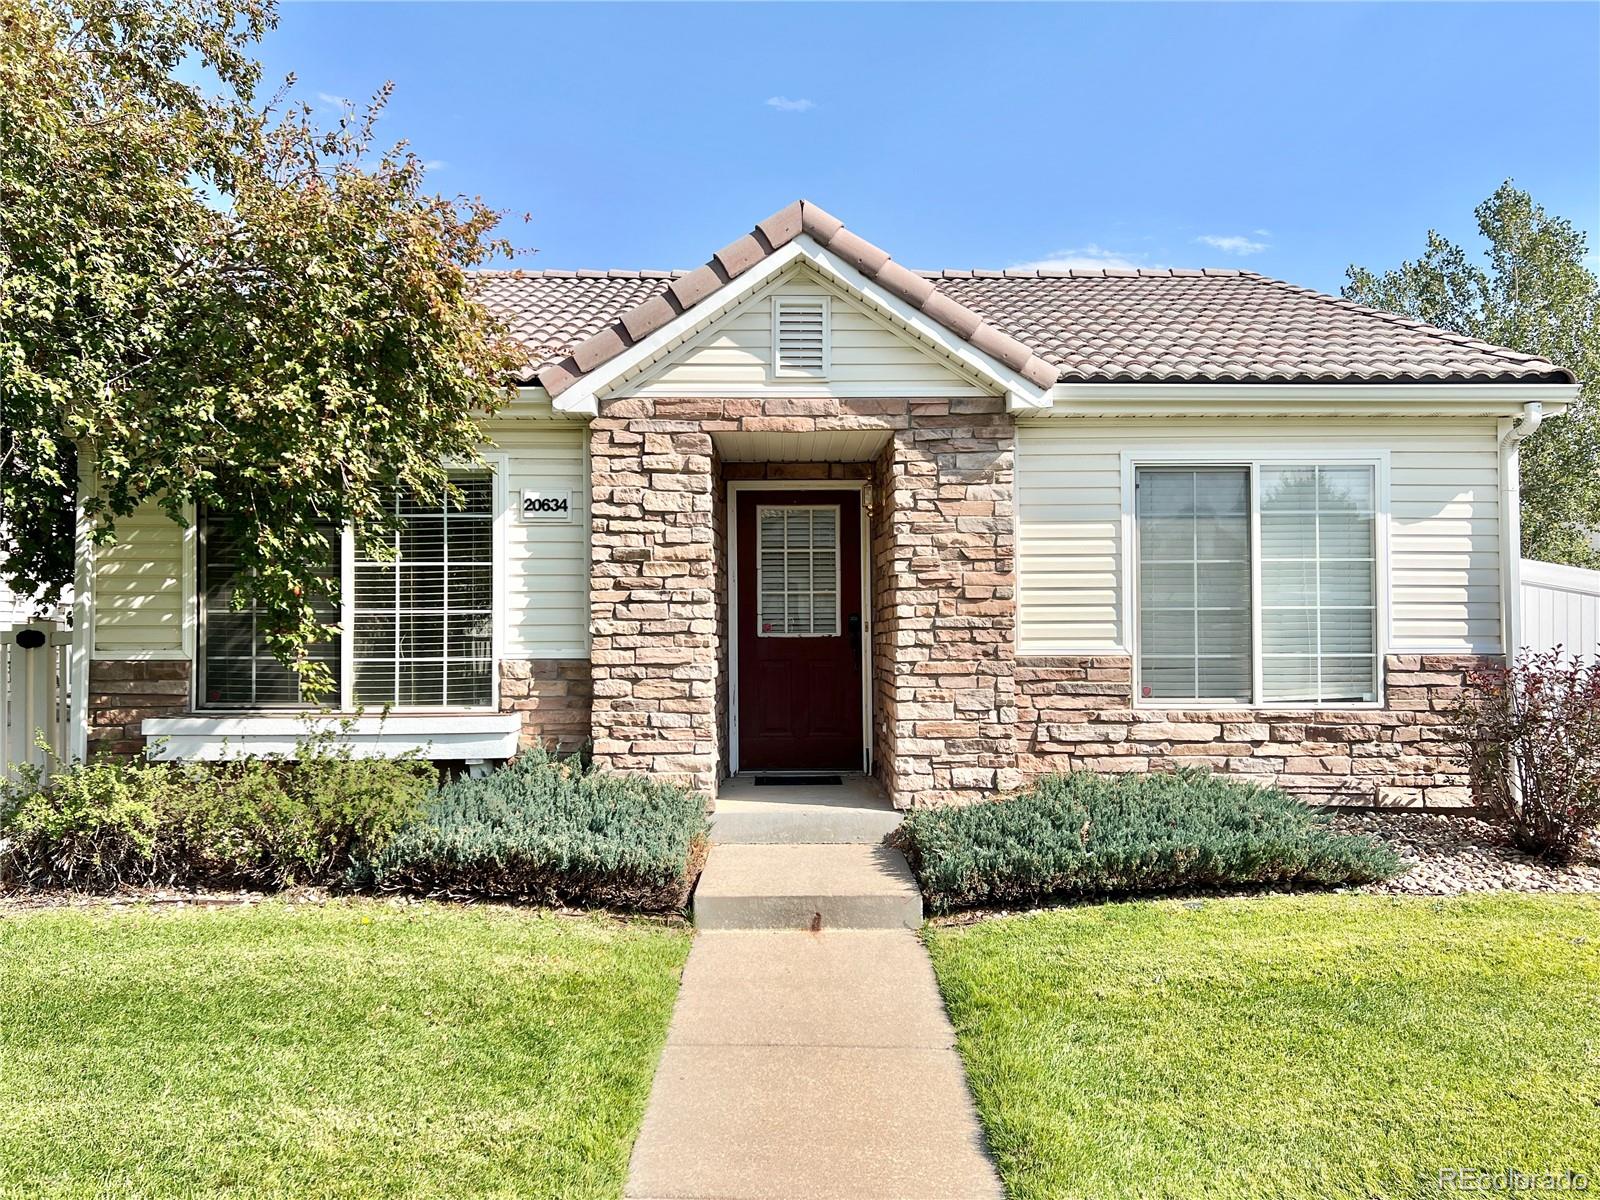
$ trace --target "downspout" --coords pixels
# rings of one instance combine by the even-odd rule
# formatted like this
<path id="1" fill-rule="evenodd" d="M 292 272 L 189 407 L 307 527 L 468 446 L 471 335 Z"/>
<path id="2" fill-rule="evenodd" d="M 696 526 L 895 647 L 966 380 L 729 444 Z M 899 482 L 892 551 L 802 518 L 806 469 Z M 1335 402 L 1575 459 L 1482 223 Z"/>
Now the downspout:
<path id="1" fill-rule="evenodd" d="M 1523 405 L 1523 415 L 1520 420 L 1502 419 L 1499 426 L 1502 549 L 1503 613 L 1502 648 L 1507 667 L 1513 665 L 1522 642 L 1520 618 L 1521 606 L 1520 581 L 1520 443 L 1538 429 L 1544 417 L 1540 402 L 1528 402 Z M 1506 786 L 1511 803 L 1520 808 L 1523 793 L 1520 763 L 1513 749 L 1508 757 Z"/>
<path id="2" fill-rule="evenodd" d="M 1520 443 L 1536 431 L 1544 420 L 1541 402 L 1531 401 L 1524 404 L 1521 419 L 1504 418 L 1499 423 L 1499 457 L 1502 572 L 1502 648 L 1507 664 L 1511 664 L 1521 643 L 1520 608 Z"/>

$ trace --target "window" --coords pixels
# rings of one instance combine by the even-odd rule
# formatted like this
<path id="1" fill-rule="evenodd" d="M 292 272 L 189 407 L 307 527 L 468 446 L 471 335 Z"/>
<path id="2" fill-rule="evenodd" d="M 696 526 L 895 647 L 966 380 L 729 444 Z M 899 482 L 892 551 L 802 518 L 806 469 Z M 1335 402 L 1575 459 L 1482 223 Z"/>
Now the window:
<path id="1" fill-rule="evenodd" d="M 1374 702 L 1378 694 L 1376 469 L 1371 465 L 1265 463 L 1244 465 L 1140 466 L 1135 470 L 1135 517 L 1137 548 L 1137 674 L 1140 699 L 1277 705 Z"/>
<path id="2" fill-rule="evenodd" d="M 347 642 L 339 639 L 311 648 L 311 656 L 328 664 L 338 690 L 327 700 L 344 705 L 414 707 L 486 707 L 494 704 L 494 484 L 488 476 L 455 477 L 463 507 L 397 495 L 394 510 L 401 524 L 392 541 L 395 562 L 356 558 L 352 578 L 342 581 L 351 598 Z M 254 610 L 231 608 L 239 557 L 218 523 L 205 518 L 200 525 L 200 596 L 204 704 L 243 708 L 306 707 L 296 674 L 283 668 L 267 649 Z M 318 611 L 329 624 L 340 624 L 342 613 L 332 600 Z M 341 537 L 329 530 L 330 558 L 337 558 Z M 337 569 L 330 563 L 329 578 L 337 578 Z"/>
<path id="3" fill-rule="evenodd" d="M 199 523 L 199 575 L 202 678 L 199 693 L 201 705 L 224 707 L 301 707 L 309 704 L 301 689 L 299 675 L 283 666 L 268 650 L 256 606 L 234 609 L 233 603 L 241 566 L 237 543 L 229 536 L 222 521 L 204 513 Z M 331 674 L 337 697 L 341 666 L 338 641 L 334 640 L 310 647 L 307 657 L 325 664 Z M 323 530 L 330 549 L 327 577 L 335 580 L 340 537 L 332 527 Z M 326 624 L 338 624 L 337 597 L 314 602 L 318 617 Z"/>
<path id="4" fill-rule="evenodd" d="M 1358 702 L 1376 700 L 1376 620 L 1375 485 L 1370 466 L 1261 466 L 1260 471 L 1260 520 L 1263 698 L 1268 701 Z"/>
<path id="5" fill-rule="evenodd" d="M 773 371 L 776 376 L 825 378 L 828 372 L 830 355 L 829 306 L 827 297 L 776 297 L 773 302 Z"/>
<path id="6" fill-rule="evenodd" d="M 838 506 L 757 506 L 758 553 L 757 557 L 758 637 L 838 636 L 839 632 L 839 507 Z"/>
<path id="7" fill-rule="evenodd" d="M 1151 698 L 1232 699 L 1249 696 L 1251 667 L 1249 470 L 1245 468 L 1140 468 L 1136 490 L 1140 555 L 1140 695 Z"/>
<path id="8" fill-rule="evenodd" d="M 360 705 L 475 707 L 493 703 L 493 484 L 486 476 L 455 479 L 463 507 L 401 495 L 395 501 L 402 528 L 394 535 L 395 562 L 355 561 L 353 629 L 353 699 Z"/>

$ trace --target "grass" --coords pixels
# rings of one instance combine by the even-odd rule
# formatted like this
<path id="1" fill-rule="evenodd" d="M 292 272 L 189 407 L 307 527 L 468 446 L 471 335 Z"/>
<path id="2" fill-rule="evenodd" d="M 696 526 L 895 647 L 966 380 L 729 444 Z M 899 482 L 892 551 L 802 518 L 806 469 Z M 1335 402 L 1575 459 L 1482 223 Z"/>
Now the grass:
<path id="1" fill-rule="evenodd" d="M 1018 1200 L 1081 1197 L 1410 1197 L 1461 1193 L 1437 1180 L 1442 1167 L 1587 1172 L 1591 1187 L 1600 1186 L 1600 898 L 1508 896 L 1443 900 L 1329 896 L 1111 904 L 928 929 L 929 945 L 983 1119 L 1010 1195 Z"/>
<path id="2" fill-rule="evenodd" d="M 274 902 L 243 910 L 163 912 L 51 911 L 0 917 L 0 1196 L 233 1197 L 619 1197 L 690 940 L 685 927 L 509 910 L 354 901 L 323 907 Z"/>

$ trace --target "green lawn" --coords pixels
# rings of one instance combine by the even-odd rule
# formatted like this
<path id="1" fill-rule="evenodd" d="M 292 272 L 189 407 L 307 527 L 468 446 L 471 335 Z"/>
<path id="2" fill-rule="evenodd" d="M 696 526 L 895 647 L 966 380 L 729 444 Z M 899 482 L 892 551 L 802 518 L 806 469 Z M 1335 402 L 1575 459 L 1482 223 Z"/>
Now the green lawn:
<path id="1" fill-rule="evenodd" d="M 983 1119 L 1010 1193 L 1015 1198 L 1124 1197 L 1409 1197 L 1463 1193 L 1437 1184 L 1440 1167 L 1587 1171 L 1590 1189 L 1600 1189 L 1600 898 L 1510 896 L 1444 900 L 1318 896 L 1114 904 L 930 928 L 928 939 Z"/>
<path id="2" fill-rule="evenodd" d="M 0 917 L 0 1196 L 237 1197 L 426 1196 L 617 1197 L 690 942 L 685 927 L 479 908 L 351 902 L 175 913 L 47 912 Z"/>

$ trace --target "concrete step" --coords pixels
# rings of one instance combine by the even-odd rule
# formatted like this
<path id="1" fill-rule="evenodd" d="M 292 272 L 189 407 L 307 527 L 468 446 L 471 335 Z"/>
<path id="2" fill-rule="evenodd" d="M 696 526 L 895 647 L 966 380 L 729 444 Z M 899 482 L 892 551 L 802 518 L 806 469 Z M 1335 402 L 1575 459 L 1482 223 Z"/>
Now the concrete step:
<path id="1" fill-rule="evenodd" d="M 784 929 L 795 930 L 919 928 L 923 918 L 920 892 L 902 854 L 886 847 L 848 844 L 822 845 L 714 844 L 693 901 L 695 924 L 702 929 Z"/>
<path id="2" fill-rule="evenodd" d="M 901 823 L 902 814 L 891 807 L 874 781 L 858 775 L 845 776 L 838 786 L 799 783 L 774 786 L 756 786 L 752 775 L 741 775 L 725 781 L 719 789 L 712 819 L 712 840 L 724 844 L 878 844 Z"/>
<path id="3" fill-rule="evenodd" d="M 901 824 L 902 814 L 884 805 L 852 806 L 719 798 L 711 821 L 713 842 L 724 844 L 776 844 L 799 845 L 843 844 L 876 845 Z"/>

